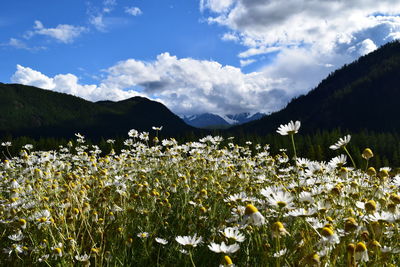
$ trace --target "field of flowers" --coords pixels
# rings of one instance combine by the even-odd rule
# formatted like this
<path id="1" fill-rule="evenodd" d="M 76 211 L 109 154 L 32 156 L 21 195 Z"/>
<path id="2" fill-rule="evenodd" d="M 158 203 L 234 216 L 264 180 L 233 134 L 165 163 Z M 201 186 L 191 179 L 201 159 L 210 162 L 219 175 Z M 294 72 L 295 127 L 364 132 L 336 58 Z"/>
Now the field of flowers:
<path id="1" fill-rule="evenodd" d="M 300 122 L 291 122 L 278 128 L 278 134 L 286 135 L 293 140 L 293 147 L 277 155 L 270 155 L 268 145 L 262 146 L 248 142 L 245 146 L 234 145 L 234 140 L 208 136 L 196 142 L 179 144 L 173 139 L 159 141 L 156 137 L 149 141 L 149 134 L 131 130 L 123 151 L 104 155 L 96 145 L 87 145 L 83 136 L 77 134 L 77 140 L 55 151 L 34 151 L 31 145 L 24 146 L 19 157 L 11 157 L 0 164 L 0 262 L 2 266 L 229 266 L 396 266 L 400 264 L 399 194 L 400 178 L 388 168 L 377 170 L 368 166 L 368 160 L 374 155 L 370 149 L 364 150 L 365 165 L 355 169 L 346 146 L 351 136 L 342 138 L 330 147 L 346 153 L 325 162 L 317 162 L 296 156 L 294 137 L 300 127 Z M 9 144 L 2 144 L 5 150 Z"/>

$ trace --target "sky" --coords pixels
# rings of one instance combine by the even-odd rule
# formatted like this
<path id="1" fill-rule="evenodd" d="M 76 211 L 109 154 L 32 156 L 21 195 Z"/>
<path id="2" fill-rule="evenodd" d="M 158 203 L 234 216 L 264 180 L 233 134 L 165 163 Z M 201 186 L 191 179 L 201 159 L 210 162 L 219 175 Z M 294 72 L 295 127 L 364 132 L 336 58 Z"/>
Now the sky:
<path id="1" fill-rule="evenodd" d="M 207 112 L 219 114 L 253 113 L 260 112 L 269 113 L 283 108 L 292 98 L 308 92 L 330 73 L 381 46 L 400 37 L 400 1 L 394 0 L 160 0 L 2 0 L 0 11 L 0 83 L 19 83 L 70 94 L 92 101 L 107 100 L 117 101 L 136 96 L 142 96 L 161 102 L 177 115 L 191 115 Z"/>

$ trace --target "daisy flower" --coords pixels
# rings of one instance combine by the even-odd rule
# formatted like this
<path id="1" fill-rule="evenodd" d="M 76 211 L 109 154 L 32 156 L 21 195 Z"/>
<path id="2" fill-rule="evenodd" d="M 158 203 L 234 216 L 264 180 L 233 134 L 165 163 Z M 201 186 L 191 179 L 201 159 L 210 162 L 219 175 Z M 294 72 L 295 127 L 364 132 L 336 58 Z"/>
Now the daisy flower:
<path id="1" fill-rule="evenodd" d="M 197 234 L 193 235 L 195 236 L 178 236 L 174 239 L 180 244 L 186 246 L 190 246 L 195 247 L 200 244 L 202 243 L 202 237 L 197 237 Z"/>
<path id="2" fill-rule="evenodd" d="M 358 242 L 355 249 L 355 257 L 357 261 L 366 262 L 370 261 L 369 260 L 369 258 L 367 248 L 364 242 Z"/>
<path id="3" fill-rule="evenodd" d="M 293 200 L 294 198 L 288 192 L 284 191 L 279 191 L 270 193 L 270 192 L 263 190 L 261 190 L 261 194 L 265 196 L 266 197 L 269 204 L 277 208 L 285 208 L 290 209 L 294 207 Z"/>
<path id="4" fill-rule="evenodd" d="M 301 125 L 300 121 L 295 121 L 297 122 L 290 121 L 288 124 L 284 125 L 280 125 L 278 128 L 277 133 L 281 134 L 282 135 L 291 135 L 297 133 Z"/>
<path id="5" fill-rule="evenodd" d="M 228 227 L 223 230 L 225 231 L 220 231 L 227 239 L 231 239 L 237 242 L 243 242 L 245 240 L 245 236 L 244 235 L 240 233 L 238 229 L 233 227 Z"/>
<path id="6" fill-rule="evenodd" d="M 351 139 L 351 135 L 347 135 L 344 137 L 339 139 L 335 144 L 330 146 L 329 148 L 333 150 L 336 150 L 346 146 L 350 141 Z"/>
<path id="7" fill-rule="evenodd" d="M 168 241 L 162 238 L 157 237 L 156 236 L 155 241 L 160 244 L 165 245 L 169 242 Z"/>
<path id="8" fill-rule="evenodd" d="M 210 250 L 216 253 L 232 254 L 233 253 L 237 252 L 240 248 L 239 244 L 236 243 L 231 245 L 226 245 L 224 241 L 220 244 L 214 243 L 212 242 L 208 247 Z"/>
<path id="9" fill-rule="evenodd" d="M 247 223 L 252 224 L 256 226 L 259 226 L 265 224 L 265 219 L 264 217 L 253 204 L 248 204 L 245 209 L 245 214 L 243 219 L 244 219 L 242 223 Z"/>

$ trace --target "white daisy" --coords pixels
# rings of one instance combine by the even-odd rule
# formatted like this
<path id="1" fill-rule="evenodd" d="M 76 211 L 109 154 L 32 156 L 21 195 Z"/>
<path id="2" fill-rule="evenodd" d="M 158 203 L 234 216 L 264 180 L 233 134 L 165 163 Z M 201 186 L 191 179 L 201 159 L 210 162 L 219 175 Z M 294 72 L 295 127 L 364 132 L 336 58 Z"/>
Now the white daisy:
<path id="1" fill-rule="evenodd" d="M 231 239 L 237 242 L 243 242 L 245 240 L 245 236 L 244 235 L 240 233 L 238 229 L 233 227 L 228 227 L 223 230 L 225 231 L 220 231 L 227 239 Z"/>
<path id="2" fill-rule="evenodd" d="M 291 135 L 297 133 L 301 125 L 300 121 L 295 121 L 297 122 L 290 121 L 288 124 L 284 125 L 280 125 L 277 131 L 277 133 L 281 134 L 282 135 Z"/>
<path id="3" fill-rule="evenodd" d="M 239 250 L 240 248 L 239 244 L 236 243 L 232 245 L 226 245 L 224 241 L 220 244 L 214 243 L 212 242 L 208 247 L 210 250 L 216 253 L 232 254 Z"/>
<path id="4" fill-rule="evenodd" d="M 351 135 L 347 135 L 344 137 L 339 139 L 335 144 L 330 146 L 330 149 L 335 150 L 339 149 L 346 146 L 350 141 L 351 139 Z"/>
<path id="5" fill-rule="evenodd" d="M 197 237 L 197 234 L 193 235 L 195 236 L 177 236 L 175 239 L 176 241 L 182 245 L 186 246 L 190 246 L 195 247 L 200 244 L 202 243 L 202 237 Z"/>

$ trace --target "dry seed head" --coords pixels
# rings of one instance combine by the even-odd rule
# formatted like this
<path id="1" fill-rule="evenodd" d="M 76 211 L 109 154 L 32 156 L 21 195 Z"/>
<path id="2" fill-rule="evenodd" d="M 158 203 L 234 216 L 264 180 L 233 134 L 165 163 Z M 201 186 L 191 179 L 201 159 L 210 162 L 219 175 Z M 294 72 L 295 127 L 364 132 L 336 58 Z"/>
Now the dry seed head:
<path id="1" fill-rule="evenodd" d="M 400 204 L 400 196 L 394 193 L 392 193 L 389 198 L 392 202 L 396 204 Z"/>
<path id="2" fill-rule="evenodd" d="M 356 249 L 356 245 L 353 243 L 351 243 L 347 245 L 347 249 L 346 247 L 348 253 L 352 255 L 354 254 Z"/>
<path id="3" fill-rule="evenodd" d="M 367 211 L 372 212 L 376 211 L 377 207 L 377 205 L 375 201 L 374 200 L 370 200 L 365 203 L 365 208 Z"/>
<path id="4" fill-rule="evenodd" d="M 344 228 L 346 232 L 355 231 L 353 230 L 357 229 L 358 224 L 357 223 L 354 218 L 350 217 L 351 218 L 347 218 L 345 222 Z"/>

